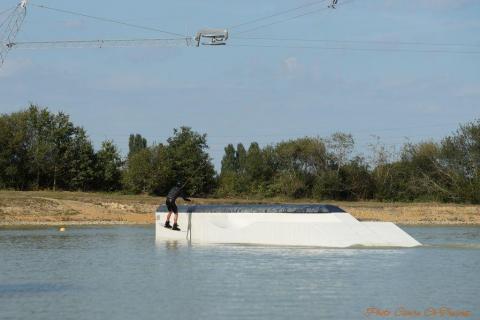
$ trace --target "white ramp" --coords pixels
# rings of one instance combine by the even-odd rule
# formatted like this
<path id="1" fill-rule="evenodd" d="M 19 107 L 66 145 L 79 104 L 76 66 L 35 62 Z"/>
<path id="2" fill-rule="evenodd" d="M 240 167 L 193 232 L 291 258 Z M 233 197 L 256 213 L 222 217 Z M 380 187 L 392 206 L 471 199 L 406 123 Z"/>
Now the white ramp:
<path id="1" fill-rule="evenodd" d="M 300 246 L 335 247 L 340 248 L 356 246 L 379 247 L 412 247 L 421 245 L 420 243 L 394 224 L 389 222 L 360 222 L 348 213 L 344 212 L 326 213 L 283 213 L 247 212 L 179 212 L 179 224 L 182 231 L 175 231 L 163 227 L 166 212 L 156 212 L 156 240 L 161 241 L 165 240 L 188 241 L 195 243 L 222 243 Z M 187 230 L 190 226 L 191 233 L 187 235 Z"/>

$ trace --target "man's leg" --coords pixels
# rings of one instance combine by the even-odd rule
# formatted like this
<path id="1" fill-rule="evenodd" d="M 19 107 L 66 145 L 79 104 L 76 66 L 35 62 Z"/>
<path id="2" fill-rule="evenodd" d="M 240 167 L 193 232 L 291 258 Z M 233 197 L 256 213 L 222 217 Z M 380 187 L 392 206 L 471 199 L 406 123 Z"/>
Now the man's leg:
<path id="1" fill-rule="evenodd" d="M 174 216 L 174 225 L 177 225 L 178 217 L 178 213 L 175 213 Z"/>
<path id="2" fill-rule="evenodd" d="M 173 230 L 180 231 L 180 227 L 179 229 L 177 222 L 178 218 L 178 213 L 176 212 L 174 212 L 174 223 L 172 229 Z"/>
<path id="3" fill-rule="evenodd" d="M 165 225 L 163 225 L 167 228 L 171 228 L 170 223 L 170 219 L 172 212 L 173 211 L 169 211 L 166 218 Z"/>
<path id="4" fill-rule="evenodd" d="M 177 223 L 178 219 L 178 209 L 175 203 L 175 202 L 171 205 L 173 206 L 174 218 L 174 223 L 172 229 L 173 230 L 180 231 L 180 230 Z"/>
<path id="5" fill-rule="evenodd" d="M 169 228 L 171 228 L 170 221 L 171 215 L 174 210 L 173 211 L 172 205 L 169 199 L 167 198 L 165 203 L 167 208 L 168 212 L 164 226 L 164 227 Z"/>

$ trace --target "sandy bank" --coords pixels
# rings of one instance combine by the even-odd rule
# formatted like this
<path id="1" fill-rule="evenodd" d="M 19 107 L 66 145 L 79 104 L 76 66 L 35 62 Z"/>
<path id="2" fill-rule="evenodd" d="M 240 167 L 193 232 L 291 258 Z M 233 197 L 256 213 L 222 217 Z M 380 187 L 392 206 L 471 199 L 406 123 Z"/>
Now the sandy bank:
<path id="1" fill-rule="evenodd" d="M 154 224 L 154 212 L 159 203 L 163 203 L 163 198 L 141 195 L 127 195 L 72 192 L 52 192 L 46 191 L 32 192 L 0 191 L 0 226 L 25 225 L 79 225 L 144 224 Z M 465 205 L 434 203 L 398 203 L 321 201 L 336 204 L 353 214 L 358 220 L 381 221 L 389 221 L 400 224 L 439 225 L 480 225 L 480 205 Z M 310 200 L 287 201 L 278 199 L 269 199 L 265 201 L 237 199 L 194 199 L 194 203 L 200 204 L 213 203 L 221 203 L 274 202 L 278 203 L 287 202 L 313 202 Z"/>

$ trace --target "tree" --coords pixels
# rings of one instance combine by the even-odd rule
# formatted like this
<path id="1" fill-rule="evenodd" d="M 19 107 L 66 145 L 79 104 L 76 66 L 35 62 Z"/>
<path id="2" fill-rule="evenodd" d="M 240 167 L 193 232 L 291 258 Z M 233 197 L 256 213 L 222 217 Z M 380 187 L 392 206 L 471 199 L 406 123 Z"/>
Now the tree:
<path id="1" fill-rule="evenodd" d="M 395 161 L 397 154 L 394 149 L 389 147 L 380 141 L 380 137 L 374 136 L 377 142 L 369 144 L 370 154 L 370 158 L 369 162 L 371 167 L 373 168 L 372 173 L 372 177 L 374 181 L 375 189 L 374 198 L 380 200 L 391 200 L 395 193 L 395 188 L 390 181 L 394 180 L 393 175 L 402 178 L 402 173 L 401 175 L 393 164 Z"/>
<path id="2" fill-rule="evenodd" d="M 206 134 L 200 134 L 187 127 L 181 127 L 178 129 L 174 129 L 173 136 L 167 139 L 166 151 L 168 156 L 168 162 L 173 173 L 174 180 L 188 182 L 186 186 L 187 193 L 191 195 L 208 194 L 215 188 L 215 171 L 210 158 L 207 152 L 208 146 L 206 142 Z M 170 186 L 176 182 L 172 180 Z"/>
<path id="3" fill-rule="evenodd" d="M 5 114 L 1 116 L 0 125 L 0 176 L 2 188 L 13 188 L 21 190 L 29 189 L 31 183 L 30 170 L 31 165 L 28 142 L 28 119 L 26 111 L 22 111 L 7 115 Z"/>
<path id="4" fill-rule="evenodd" d="M 291 171 L 283 171 L 276 174 L 270 188 L 271 195 L 280 196 L 278 195 L 294 198 L 300 198 L 304 196 L 307 192 L 307 187 L 303 178 L 304 177 L 299 176 L 297 172 Z"/>
<path id="5" fill-rule="evenodd" d="M 222 196 L 230 196 L 237 195 L 237 182 L 239 175 L 239 167 L 238 163 L 237 154 L 235 148 L 232 144 L 228 144 L 224 149 L 225 153 L 222 159 L 221 164 L 221 170 L 219 178 L 219 188 L 217 191 L 218 194 Z"/>
<path id="6" fill-rule="evenodd" d="M 68 151 L 72 144 L 73 138 L 78 130 L 70 120 L 68 115 L 60 112 L 55 117 L 52 132 L 52 168 L 50 168 L 50 174 L 52 178 L 51 186 L 55 191 L 58 185 L 66 189 L 68 182 L 64 177 L 68 176 L 68 172 L 70 169 L 70 164 L 66 156 Z"/>
<path id="7" fill-rule="evenodd" d="M 262 178 L 263 170 L 263 163 L 262 152 L 257 142 L 252 142 L 249 147 L 246 158 L 245 167 L 248 176 L 251 181 L 255 181 Z"/>
<path id="8" fill-rule="evenodd" d="M 454 135 L 445 138 L 441 144 L 441 149 L 440 164 L 446 180 L 454 195 L 449 201 L 467 201 L 480 204 L 480 119 L 461 126 Z"/>
<path id="9" fill-rule="evenodd" d="M 320 200 L 329 199 L 340 199 L 340 194 L 343 189 L 341 179 L 339 175 L 336 171 L 332 170 L 327 170 L 320 173 L 315 179 L 312 189 L 312 196 L 316 199 Z"/>
<path id="10" fill-rule="evenodd" d="M 409 199 L 438 200 L 449 196 L 450 191 L 446 187 L 443 180 L 439 163 L 439 159 L 440 149 L 438 144 L 432 141 L 428 141 L 415 144 L 411 143 L 405 144 L 401 153 L 398 165 L 405 172 L 404 176 L 405 188 L 405 197 Z"/>
<path id="11" fill-rule="evenodd" d="M 228 171 L 222 171 L 221 176 L 220 174 L 219 179 L 217 193 L 218 196 L 226 197 L 237 196 L 240 194 L 240 189 L 239 191 L 237 185 L 238 187 L 239 176 L 236 172 Z"/>
<path id="12" fill-rule="evenodd" d="M 151 180 L 153 173 L 152 154 L 150 148 L 145 148 L 134 153 L 129 157 L 128 161 L 127 168 L 124 172 L 122 179 L 123 185 L 126 191 L 136 193 L 151 193 Z"/>
<path id="13" fill-rule="evenodd" d="M 226 173 L 229 172 L 235 172 L 235 174 L 238 170 L 238 160 L 236 156 L 236 151 L 233 145 L 232 144 L 228 144 L 225 148 L 225 153 L 222 159 L 221 164 L 221 175 Z"/>
<path id="14" fill-rule="evenodd" d="M 215 172 L 207 151 L 206 136 L 195 132 L 188 127 L 182 127 L 178 129 L 174 129 L 173 136 L 167 139 L 167 144 L 154 145 L 150 147 L 145 146 L 146 142 L 140 138 L 132 137 L 132 144 L 131 153 L 128 158 L 122 179 L 124 187 L 127 191 L 138 193 L 166 194 L 171 187 L 177 182 L 181 182 L 186 183 L 186 191 L 191 195 L 209 194 L 215 187 Z M 135 146 L 139 140 L 139 151 Z"/>
<path id="15" fill-rule="evenodd" d="M 245 166 L 245 176 L 248 182 L 249 188 L 251 192 L 255 194 L 262 190 L 265 184 L 264 173 L 265 165 L 261 149 L 257 142 L 252 142 L 249 147 L 246 157 Z"/>
<path id="16" fill-rule="evenodd" d="M 278 167 L 279 171 L 283 177 L 280 181 L 285 181 L 287 175 L 292 181 L 296 181 L 297 188 L 294 197 L 300 197 L 311 196 L 311 192 L 314 184 L 319 175 L 326 171 L 328 158 L 325 145 L 322 139 L 306 137 L 276 144 L 276 152 L 278 159 Z M 302 186 L 297 182 L 302 180 Z"/>
<path id="17" fill-rule="evenodd" d="M 31 105 L 27 111 L 28 140 L 29 152 L 33 165 L 30 170 L 33 177 L 35 177 L 34 184 L 35 189 L 45 186 L 48 173 L 53 165 L 53 156 L 54 148 L 52 135 L 54 127 L 54 115 L 50 113 L 47 109 L 41 109 L 36 106 Z"/>
<path id="18" fill-rule="evenodd" d="M 67 159 L 69 165 L 65 174 L 67 178 L 63 180 L 69 190 L 78 190 L 85 191 L 93 189 L 95 183 L 96 173 L 95 175 L 96 157 L 93 146 L 87 135 L 85 130 L 82 128 L 76 128 L 71 144 L 67 150 L 65 158 Z"/>
<path id="19" fill-rule="evenodd" d="M 293 198 L 310 197 L 317 199 L 359 200 L 370 199 L 397 201 L 429 200 L 480 203 L 480 120 L 461 125 L 457 131 L 439 142 L 429 141 L 405 144 L 401 150 L 389 148 L 378 141 L 372 147 L 372 161 L 367 163 L 363 157 L 353 157 L 354 139 L 350 134 L 336 133 L 327 139 L 307 137 L 283 142 L 261 148 L 257 143 L 251 143 L 247 151 L 242 144 L 226 146 L 220 173 L 217 177 L 208 153 L 207 136 L 196 132 L 187 126 L 176 129 L 165 144 L 147 146 L 147 140 L 139 134 L 131 134 L 129 140 L 129 154 L 124 165 L 113 141 L 106 140 L 96 153 L 85 130 L 73 124 L 68 115 L 61 112 L 53 113 L 46 108 L 30 105 L 27 109 L 12 113 L 0 115 L 0 187 L 24 190 L 48 188 L 70 190 L 98 190 L 113 191 L 122 188 L 127 191 L 137 193 L 165 194 L 177 181 L 186 182 L 187 192 L 193 195 L 210 195 L 218 185 L 218 194 L 226 196 L 254 196 L 268 197 L 280 195 Z"/>
<path id="20" fill-rule="evenodd" d="M 238 165 L 238 171 L 241 175 L 242 174 L 245 172 L 246 164 L 247 152 L 245 148 L 242 143 L 238 143 L 240 144 L 237 144 L 236 155 L 236 161 Z"/>
<path id="21" fill-rule="evenodd" d="M 150 148 L 151 152 L 152 173 L 151 175 L 149 187 L 151 193 L 159 195 L 166 195 L 172 186 L 172 182 L 175 181 L 175 172 L 171 169 L 172 165 L 166 146 L 162 144 L 158 144 L 160 145 L 155 145 Z"/>
<path id="22" fill-rule="evenodd" d="M 68 150 L 72 149 L 73 138 L 79 130 L 69 120 L 68 116 L 62 113 L 54 114 L 43 108 L 31 104 L 28 109 L 8 115 L 1 115 L 1 129 L 5 130 L 1 135 L 0 167 L 3 167 L 4 175 L 0 174 L 0 180 L 5 187 L 12 187 L 18 189 L 56 188 L 58 178 L 60 186 L 68 189 L 70 181 L 71 161 L 67 158 Z"/>
<path id="23" fill-rule="evenodd" d="M 128 157 L 129 157 L 138 152 L 146 148 L 147 146 L 147 140 L 144 138 L 139 134 L 130 134 L 129 139 L 129 150 Z"/>
<path id="24" fill-rule="evenodd" d="M 121 188 L 121 170 L 122 163 L 120 155 L 118 150 L 112 140 L 107 140 L 102 142 L 101 149 L 97 152 L 96 156 L 97 162 L 97 166 L 96 170 L 97 178 L 96 188 L 100 190 L 107 191 L 115 191 Z"/>
<path id="25" fill-rule="evenodd" d="M 341 184 L 339 193 L 336 198 L 340 200 L 348 200 L 352 201 L 372 199 L 375 191 L 375 184 L 367 163 L 362 157 L 357 156 L 340 168 L 339 175 Z"/>
<path id="26" fill-rule="evenodd" d="M 340 132 L 336 132 L 327 140 L 327 144 L 330 154 L 332 161 L 332 165 L 337 168 L 337 172 L 339 172 L 341 167 L 345 165 L 349 157 L 353 150 L 354 146 L 354 140 L 352 135 Z"/>

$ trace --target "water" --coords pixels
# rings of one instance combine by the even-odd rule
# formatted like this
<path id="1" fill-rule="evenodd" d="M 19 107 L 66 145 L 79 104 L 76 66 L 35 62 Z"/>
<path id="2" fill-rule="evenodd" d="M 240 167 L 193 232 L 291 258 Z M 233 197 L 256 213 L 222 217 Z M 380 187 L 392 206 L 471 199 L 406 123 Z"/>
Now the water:
<path id="1" fill-rule="evenodd" d="M 171 242 L 154 245 L 154 227 L 115 226 L 111 227 L 71 227 L 63 234 L 54 228 L 32 229 L 0 229 L 0 319 L 262 319 L 385 319 L 387 314 L 367 308 L 374 307 L 391 313 L 389 318 L 418 319 L 465 319 L 465 317 L 416 316 L 405 312 L 421 312 L 430 307 L 438 309 L 442 306 L 454 311 L 469 311 L 472 315 L 466 319 L 480 319 L 480 227 L 404 227 L 406 231 L 426 245 L 420 248 L 406 249 L 332 249 L 207 245 L 189 246 Z"/>

